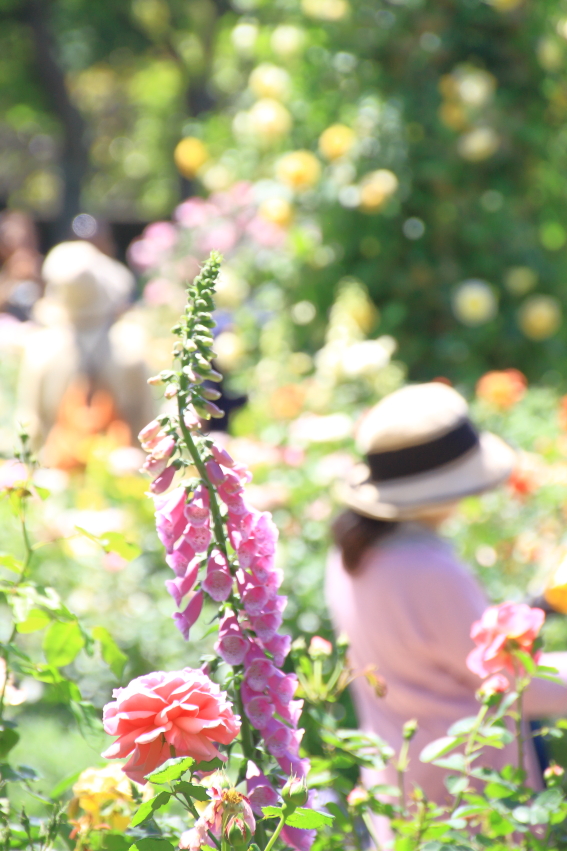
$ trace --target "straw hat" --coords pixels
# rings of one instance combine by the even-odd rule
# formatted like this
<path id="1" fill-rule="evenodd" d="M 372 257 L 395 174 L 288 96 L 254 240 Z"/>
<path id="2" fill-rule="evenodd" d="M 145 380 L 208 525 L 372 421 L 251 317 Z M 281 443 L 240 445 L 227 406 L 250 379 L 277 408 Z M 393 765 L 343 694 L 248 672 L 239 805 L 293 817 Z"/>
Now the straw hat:
<path id="1" fill-rule="evenodd" d="M 132 273 L 121 263 L 109 257 L 88 241 L 79 240 L 57 244 L 47 255 L 43 265 L 42 274 L 46 284 L 45 301 L 62 307 L 71 321 L 98 321 L 115 316 L 127 303 L 135 283 Z"/>
<path id="2" fill-rule="evenodd" d="M 358 444 L 367 461 L 355 467 L 348 482 L 339 486 L 339 498 L 357 513 L 374 518 L 392 520 L 410 519 L 425 511 L 495 487 L 507 479 L 515 465 L 515 453 L 505 442 L 491 432 L 478 433 L 469 418 L 467 402 L 452 388 L 441 382 L 406 386 L 384 398 L 365 417 L 358 434 Z"/>

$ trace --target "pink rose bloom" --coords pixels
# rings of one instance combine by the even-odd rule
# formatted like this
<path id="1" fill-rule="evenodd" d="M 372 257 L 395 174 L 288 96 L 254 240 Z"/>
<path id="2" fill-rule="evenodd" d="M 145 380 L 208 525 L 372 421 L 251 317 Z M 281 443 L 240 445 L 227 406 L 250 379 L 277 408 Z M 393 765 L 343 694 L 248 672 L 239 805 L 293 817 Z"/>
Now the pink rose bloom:
<path id="1" fill-rule="evenodd" d="M 15 486 L 15 484 L 24 481 L 28 480 L 28 472 L 25 465 L 16 461 L 8 461 L 0 466 L 0 491 L 9 489 Z"/>
<path id="2" fill-rule="evenodd" d="M 501 674 L 495 674 L 483 682 L 477 693 L 478 697 L 481 699 L 485 699 L 491 697 L 496 694 L 503 694 L 509 689 L 510 684 L 507 678 Z"/>
<path id="3" fill-rule="evenodd" d="M 234 740 L 240 730 L 240 719 L 234 713 L 225 693 L 200 670 L 186 668 L 180 671 L 151 673 L 135 679 L 124 688 L 115 689 L 113 693 L 114 700 L 103 708 L 103 724 L 106 732 L 119 738 L 102 754 L 107 759 L 131 757 L 122 769 L 133 782 L 145 784 L 145 777 L 170 758 L 172 745 L 177 756 L 188 756 L 198 760 L 209 760 L 220 755 L 214 742 L 228 745 Z"/>
<path id="4" fill-rule="evenodd" d="M 513 650 L 518 650 L 534 655 L 536 662 L 538 654 L 533 654 L 533 645 L 545 619 L 545 613 L 540 608 L 532 608 L 525 604 L 505 602 L 497 606 L 492 606 L 487 609 L 480 620 L 472 624 L 471 637 L 478 646 L 470 652 L 467 658 L 467 667 L 482 678 L 505 669 L 514 675 L 518 670 L 518 664 L 513 655 Z"/>

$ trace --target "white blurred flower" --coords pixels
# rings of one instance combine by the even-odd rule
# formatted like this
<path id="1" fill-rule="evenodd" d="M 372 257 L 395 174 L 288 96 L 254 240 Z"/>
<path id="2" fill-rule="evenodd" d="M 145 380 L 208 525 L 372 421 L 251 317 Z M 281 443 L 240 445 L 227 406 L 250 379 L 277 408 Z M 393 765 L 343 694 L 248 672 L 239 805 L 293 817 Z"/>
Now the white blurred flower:
<path id="1" fill-rule="evenodd" d="M 457 142 L 457 150 L 461 157 L 471 162 L 478 162 L 489 158 L 495 154 L 500 145 L 500 137 L 493 128 L 486 126 L 477 127 L 462 135 Z"/>
<path id="2" fill-rule="evenodd" d="M 255 47 L 259 31 L 257 24 L 250 22 L 243 22 L 238 24 L 232 31 L 231 36 L 231 40 L 234 47 L 239 53 L 246 54 L 252 53 Z"/>
<path id="3" fill-rule="evenodd" d="M 341 363 L 343 374 L 349 378 L 354 378 L 366 375 L 370 375 L 386 366 L 390 359 L 390 353 L 380 340 L 365 340 L 353 343 L 345 349 L 342 358 Z"/>
<path id="4" fill-rule="evenodd" d="M 455 292 L 453 296 L 453 311 L 457 319 L 467 326 L 477 326 L 489 321 L 497 314 L 497 301 L 492 289 L 484 280 L 470 279 L 462 283 Z"/>
<path id="5" fill-rule="evenodd" d="M 323 416 L 312 414 L 304 414 L 290 424 L 290 435 L 293 440 L 310 443 L 335 442 L 349 437 L 353 431 L 353 423 L 349 416 L 343 413 L 337 413 Z"/>
<path id="6" fill-rule="evenodd" d="M 293 25 L 282 24 L 276 27 L 273 32 L 270 41 L 272 49 L 275 53 L 283 58 L 290 58 L 296 55 L 303 49 L 306 39 L 304 31 L 298 27 Z"/>
<path id="7" fill-rule="evenodd" d="M 287 100 L 290 94 L 291 86 L 291 80 L 287 71 L 281 67 L 268 63 L 260 63 L 251 73 L 249 79 L 249 87 L 257 98 L 271 98 L 277 100 Z"/>
<path id="8" fill-rule="evenodd" d="M 279 101 L 272 98 L 262 98 L 255 103 L 247 114 L 248 130 L 252 137 L 256 137 L 261 144 L 269 144 L 281 140 L 290 130 L 292 126 L 292 119 L 288 110 Z"/>

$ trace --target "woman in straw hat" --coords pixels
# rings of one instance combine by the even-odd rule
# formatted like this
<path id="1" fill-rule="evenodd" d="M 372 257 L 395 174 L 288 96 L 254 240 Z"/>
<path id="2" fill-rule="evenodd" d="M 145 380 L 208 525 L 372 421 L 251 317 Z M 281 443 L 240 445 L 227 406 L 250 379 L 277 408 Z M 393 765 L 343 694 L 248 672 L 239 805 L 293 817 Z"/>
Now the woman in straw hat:
<path id="1" fill-rule="evenodd" d="M 508 479 L 515 461 L 514 451 L 493 433 L 478 433 L 469 418 L 466 401 L 453 389 L 439 382 L 404 387 L 383 399 L 366 416 L 359 431 L 359 444 L 367 462 L 354 470 L 351 480 L 340 487 L 340 495 L 347 508 L 333 525 L 337 546 L 328 563 L 327 596 L 336 631 L 346 633 L 350 644 L 350 660 L 355 671 L 374 666 L 387 683 L 387 696 L 379 698 L 364 677 L 357 678 L 352 686 L 361 729 L 379 735 L 399 753 L 404 723 L 415 717 L 419 728 L 411 744 L 407 786 L 419 785 L 429 799 L 443 804 L 447 796 L 442 769 L 419 761 L 419 754 L 426 744 L 443 736 L 455 721 L 478 712 L 475 694 L 482 681 L 466 667 L 466 658 L 473 646 L 470 636 L 471 624 L 480 618 L 489 602 L 469 572 L 457 561 L 449 545 L 436 535 L 436 530 L 462 497 L 492 489 Z M 567 712 L 567 686 L 536 679 L 525 694 L 526 714 L 533 719 Z M 487 749 L 482 762 L 498 768 L 515 761 L 515 750 L 510 746 L 501 751 Z M 391 764 L 380 772 L 367 772 L 364 783 L 396 785 L 396 768 Z M 552 653 L 542 663 L 559 668 L 562 681 L 567 682 L 567 653 Z M 534 750 L 528 750 L 529 782 L 537 789 L 542 784 Z"/>

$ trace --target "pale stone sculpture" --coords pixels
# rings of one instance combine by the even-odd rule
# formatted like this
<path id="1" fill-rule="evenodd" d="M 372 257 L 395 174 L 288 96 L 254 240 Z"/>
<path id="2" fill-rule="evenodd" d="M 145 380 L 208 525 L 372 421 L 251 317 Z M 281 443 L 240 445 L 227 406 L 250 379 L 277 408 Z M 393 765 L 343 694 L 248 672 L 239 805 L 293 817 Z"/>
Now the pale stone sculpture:
<path id="1" fill-rule="evenodd" d="M 134 278 L 126 267 L 105 255 L 90 243 L 84 241 L 63 242 L 50 251 L 44 262 L 45 297 L 37 304 L 36 317 L 43 327 L 32 335 L 25 349 L 20 378 L 19 418 L 28 428 L 35 448 L 43 447 L 42 461 L 48 465 L 69 468 L 81 465 L 89 440 L 96 434 L 105 433 L 118 445 L 135 444 L 138 432 L 154 415 L 154 402 L 147 381 L 147 371 L 143 356 L 143 342 L 136 326 L 123 320 L 116 321 L 126 308 L 134 286 Z"/>

